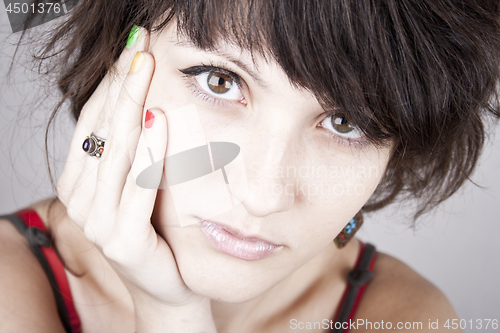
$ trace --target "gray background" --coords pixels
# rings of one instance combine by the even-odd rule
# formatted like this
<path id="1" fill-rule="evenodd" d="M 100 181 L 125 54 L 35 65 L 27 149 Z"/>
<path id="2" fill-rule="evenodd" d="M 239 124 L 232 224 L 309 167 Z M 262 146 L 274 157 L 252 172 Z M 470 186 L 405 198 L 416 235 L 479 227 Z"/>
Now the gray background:
<path id="1" fill-rule="evenodd" d="M 499 220 L 500 206 L 500 126 L 495 126 L 493 130 L 477 169 L 472 178 L 481 188 L 469 183 L 435 211 L 421 219 L 415 231 L 407 227 L 413 207 L 396 204 L 387 209 L 365 216 L 365 224 L 359 232 L 360 239 L 372 242 L 382 251 L 399 258 L 443 290 L 455 308 L 460 318 L 467 320 L 486 319 L 500 319 L 500 244 L 499 240 L 500 228 Z M 44 133 L 50 109 L 57 99 L 49 97 L 56 91 L 31 71 L 22 60 L 28 52 L 23 50 L 17 67 L 10 79 L 6 79 L 6 71 L 14 50 L 12 45 L 20 34 L 11 34 L 4 6 L 0 5 L 0 41 L 1 45 L 0 68 L 0 214 L 12 212 L 33 202 L 53 195 L 44 157 Z M 74 125 L 70 121 L 67 111 L 59 115 L 50 136 L 49 147 L 55 176 L 61 173 Z M 469 329 L 465 331 L 499 332 L 500 329 Z"/>

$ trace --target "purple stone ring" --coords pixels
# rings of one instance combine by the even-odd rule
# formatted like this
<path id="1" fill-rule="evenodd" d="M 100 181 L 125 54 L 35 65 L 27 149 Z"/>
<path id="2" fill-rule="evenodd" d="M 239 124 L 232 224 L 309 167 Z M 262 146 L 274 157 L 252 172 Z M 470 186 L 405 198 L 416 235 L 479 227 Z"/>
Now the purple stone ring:
<path id="1" fill-rule="evenodd" d="M 95 158 L 100 159 L 103 153 L 104 149 L 105 140 L 103 138 L 97 137 L 94 133 L 90 133 L 92 134 L 86 138 L 83 143 L 82 148 L 87 154 Z"/>

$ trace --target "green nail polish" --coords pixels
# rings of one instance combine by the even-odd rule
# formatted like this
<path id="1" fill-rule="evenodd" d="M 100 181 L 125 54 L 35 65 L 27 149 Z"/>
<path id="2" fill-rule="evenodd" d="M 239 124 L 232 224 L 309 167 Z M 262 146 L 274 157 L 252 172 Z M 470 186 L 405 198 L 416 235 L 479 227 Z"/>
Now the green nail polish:
<path id="1" fill-rule="evenodd" d="M 138 26 L 136 25 L 134 25 L 131 30 L 128 37 L 126 45 L 127 48 L 129 48 L 133 47 L 136 43 L 140 36 L 140 31 Z"/>

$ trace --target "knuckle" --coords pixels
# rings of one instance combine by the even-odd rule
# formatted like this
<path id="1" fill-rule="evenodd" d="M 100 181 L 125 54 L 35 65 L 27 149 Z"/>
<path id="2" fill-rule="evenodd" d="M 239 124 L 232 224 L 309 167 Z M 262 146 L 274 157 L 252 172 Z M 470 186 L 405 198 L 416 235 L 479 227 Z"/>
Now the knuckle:
<path id="1" fill-rule="evenodd" d="M 115 240 L 108 242 L 103 248 L 103 254 L 109 259 L 121 265 L 128 265 L 129 263 L 130 256 L 128 254 L 126 247 L 122 245 L 122 243 L 116 240 Z"/>
<path id="2" fill-rule="evenodd" d="M 80 225 L 82 225 L 84 221 L 81 211 L 74 202 L 70 199 L 67 204 L 66 207 L 66 212 L 69 218 L 74 222 Z"/>
<path id="3" fill-rule="evenodd" d="M 98 243 L 97 242 L 97 238 L 96 233 L 92 226 L 88 223 L 86 223 L 83 229 L 85 237 L 91 242 L 94 244 Z"/>
<path id="4" fill-rule="evenodd" d="M 112 222 L 114 218 L 112 214 L 100 213 L 101 211 L 105 211 L 94 205 L 92 208 L 92 212 L 88 215 L 85 221 L 84 232 L 86 237 L 96 245 L 100 247 L 104 244 L 106 244 L 110 237 L 111 231 L 113 226 Z"/>
<path id="5" fill-rule="evenodd" d="M 72 191 L 67 189 L 62 180 L 62 178 L 60 178 L 60 179 L 56 185 L 56 192 L 59 199 L 66 207 L 68 205 L 69 199 L 71 196 Z"/>

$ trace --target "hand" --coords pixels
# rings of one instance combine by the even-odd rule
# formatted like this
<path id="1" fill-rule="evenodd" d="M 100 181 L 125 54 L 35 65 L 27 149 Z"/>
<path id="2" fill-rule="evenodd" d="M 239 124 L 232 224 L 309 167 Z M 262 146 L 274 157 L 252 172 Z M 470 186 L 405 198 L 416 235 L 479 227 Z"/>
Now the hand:
<path id="1" fill-rule="evenodd" d="M 167 122 L 164 113 L 157 109 L 150 109 L 154 116 L 154 124 L 149 128 L 141 125 L 144 118 L 144 105 L 154 70 L 155 64 L 153 56 L 148 52 L 149 36 L 146 30 L 141 28 L 141 36 L 134 47 L 125 49 L 115 65 L 116 78 L 110 70 L 83 108 L 72 139 L 67 161 L 57 185 L 58 197 L 66 207 L 68 216 L 83 230 L 86 237 L 100 250 L 128 288 L 136 306 L 140 303 L 151 308 L 176 309 L 196 308 L 210 311 L 207 299 L 195 294 L 184 284 L 169 246 L 161 236 L 157 234 L 151 223 L 151 218 L 157 191 L 138 187 L 132 172 L 134 166 L 151 164 L 148 149 L 151 148 L 155 160 L 164 160 L 167 143 Z M 104 151 L 100 160 L 89 156 L 82 150 L 82 143 L 91 132 L 105 139 Z M 130 66 L 135 55 L 136 72 Z M 158 184 L 162 175 L 158 174 L 156 178 Z"/>

